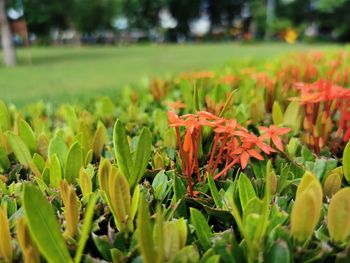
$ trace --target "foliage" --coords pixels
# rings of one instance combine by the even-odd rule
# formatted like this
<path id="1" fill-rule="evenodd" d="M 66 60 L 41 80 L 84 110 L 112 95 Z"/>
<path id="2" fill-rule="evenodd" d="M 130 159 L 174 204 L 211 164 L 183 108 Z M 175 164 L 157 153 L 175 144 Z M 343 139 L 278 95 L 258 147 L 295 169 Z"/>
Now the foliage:
<path id="1" fill-rule="evenodd" d="M 95 98 L 91 103 L 62 104 L 55 107 L 41 103 L 30 104 L 23 110 L 0 102 L 0 235 L 0 258 L 6 262 L 40 262 L 41 258 L 51 262 L 89 262 L 100 261 L 125 262 L 309 262 L 349 260 L 348 254 L 350 234 L 349 186 L 349 138 L 350 118 L 346 107 L 349 97 L 347 71 L 344 53 L 313 53 L 295 54 L 266 65 L 257 64 L 253 67 L 229 68 L 224 71 L 187 72 L 161 81 L 151 81 L 146 94 L 141 94 L 130 88 L 124 88 L 122 98 L 115 102 L 107 97 Z M 326 126 L 327 134 L 316 132 Z M 310 144 L 317 138 L 324 143 Z M 310 131 L 310 122 L 315 126 Z"/>

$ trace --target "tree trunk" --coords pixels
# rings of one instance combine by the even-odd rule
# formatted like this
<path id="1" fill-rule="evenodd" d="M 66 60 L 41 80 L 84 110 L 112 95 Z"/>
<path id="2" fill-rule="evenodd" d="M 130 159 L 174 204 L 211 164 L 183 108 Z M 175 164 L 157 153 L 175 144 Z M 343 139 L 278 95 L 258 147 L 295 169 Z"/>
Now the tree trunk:
<path id="1" fill-rule="evenodd" d="M 7 17 L 6 13 L 5 0 L 0 0 L 0 24 L 1 32 L 0 30 L 4 60 L 5 65 L 10 66 L 14 66 L 16 63 L 16 57 L 15 50 L 12 39 L 12 35 Z"/>

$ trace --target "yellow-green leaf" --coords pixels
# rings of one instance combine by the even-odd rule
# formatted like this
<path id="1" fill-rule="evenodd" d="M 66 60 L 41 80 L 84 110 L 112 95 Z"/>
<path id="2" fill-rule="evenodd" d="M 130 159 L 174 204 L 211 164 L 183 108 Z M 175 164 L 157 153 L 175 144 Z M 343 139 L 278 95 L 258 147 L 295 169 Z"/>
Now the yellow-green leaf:
<path id="1" fill-rule="evenodd" d="M 90 175 L 89 176 L 88 172 L 83 168 L 80 169 L 79 178 L 79 182 L 80 186 L 83 196 L 84 197 L 88 196 L 91 192 L 92 194 L 92 179 Z"/>
<path id="2" fill-rule="evenodd" d="M 139 244 L 139 248 L 141 252 L 143 258 L 143 262 L 148 263 L 152 263 L 156 262 L 156 256 L 155 249 L 152 231 L 153 233 L 152 226 L 150 220 L 149 208 L 144 196 L 142 194 L 140 197 L 139 210 L 138 209 L 137 223 L 137 230 L 138 228 L 137 235 Z"/>
<path id="3" fill-rule="evenodd" d="M 109 178 L 109 192 L 110 202 L 114 211 L 116 216 L 116 220 L 118 221 L 117 225 L 124 227 L 118 230 L 123 231 L 128 225 L 130 218 L 131 204 L 130 187 L 128 182 L 126 178 L 113 166 Z"/>
<path id="4" fill-rule="evenodd" d="M 40 261 L 40 255 L 38 249 L 35 244 L 31 237 L 29 232 L 28 225 L 24 217 L 22 217 L 17 220 L 16 227 L 16 229 L 17 239 L 21 249 L 23 256 L 24 262 L 27 263 L 39 263 Z"/>
<path id="5" fill-rule="evenodd" d="M 131 155 L 127 138 L 125 129 L 119 120 L 118 119 L 114 126 L 113 135 L 113 140 L 114 148 L 118 166 L 124 175 L 129 181 L 130 183 L 130 179 L 132 174 L 132 167 L 133 163 L 132 162 Z"/>
<path id="6" fill-rule="evenodd" d="M 1 207 L 0 208 L 0 237 L 1 235 L 0 244 L 0 258 L 4 258 L 5 262 L 11 263 L 12 261 L 13 255 L 13 251 L 11 239 L 10 228 L 6 210 Z"/>
<path id="7" fill-rule="evenodd" d="M 135 156 L 133 162 L 133 166 L 131 178 L 129 180 L 132 190 L 141 179 L 147 167 L 151 151 L 152 139 L 152 135 L 149 129 L 147 128 L 143 128 L 139 137 L 138 142 L 136 148 Z"/>
<path id="8" fill-rule="evenodd" d="M 303 176 L 301 180 L 297 189 L 296 196 L 297 198 L 311 183 L 315 180 L 319 181 L 318 180 L 317 177 L 312 173 L 308 171 L 306 171 Z"/>
<path id="9" fill-rule="evenodd" d="M 350 179 L 350 141 L 349 141 L 346 146 L 343 152 L 342 163 L 343 161 L 343 168 L 344 176 L 349 183 Z"/>
<path id="10" fill-rule="evenodd" d="M 62 179 L 62 170 L 60 162 L 56 154 L 55 154 L 51 157 L 50 166 L 50 185 L 57 188 L 59 185 L 59 183 Z"/>
<path id="11" fill-rule="evenodd" d="M 311 191 L 305 191 L 300 194 L 296 200 L 292 210 L 291 217 L 291 232 L 293 237 L 300 243 L 304 242 L 312 236 L 315 227 L 320 215 L 320 210 L 317 199 L 312 193 Z"/>
<path id="12" fill-rule="evenodd" d="M 0 101 L 0 128 L 4 131 L 10 130 L 11 128 L 11 122 L 9 113 L 7 108 L 5 104 L 1 99 Z"/>
<path id="13" fill-rule="evenodd" d="M 327 224 L 329 232 L 331 239 L 335 242 L 343 242 L 349 237 L 350 233 L 350 187 L 342 189 L 335 194 L 332 198 L 328 210 L 328 217 L 327 215 L 328 220 Z"/>
<path id="14" fill-rule="evenodd" d="M 289 103 L 283 117 L 283 125 L 292 128 L 294 132 L 296 132 L 300 129 L 301 121 L 302 118 L 300 112 L 300 107 L 299 102 L 295 101 L 293 101 Z"/>
<path id="15" fill-rule="evenodd" d="M 83 154 L 82 149 L 79 144 L 80 143 L 76 142 L 71 147 L 68 153 L 65 169 L 65 174 L 64 176 L 68 183 L 74 183 L 76 179 L 79 175 L 80 168 L 83 166 Z"/>
<path id="16" fill-rule="evenodd" d="M 80 203 L 78 198 L 73 187 L 66 182 L 68 181 L 62 180 L 60 183 L 60 188 L 61 198 L 63 202 L 64 206 L 64 213 L 66 221 L 66 229 L 64 235 L 68 238 L 74 238 L 77 232 L 78 228 L 79 219 L 80 213 Z"/>
<path id="17" fill-rule="evenodd" d="M 48 154 L 49 160 L 55 154 L 56 154 L 59 160 L 62 167 L 65 167 L 65 163 L 67 158 L 68 153 L 68 149 L 67 145 L 62 137 L 58 132 L 50 142 L 48 148 Z"/>
<path id="18" fill-rule="evenodd" d="M 56 219 L 53 208 L 39 190 L 35 186 L 27 184 L 24 188 L 23 202 L 23 206 L 30 232 L 41 253 L 46 259 L 48 262 L 53 263 L 72 262 L 63 238 L 60 231 L 60 227 Z"/>
<path id="19" fill-rule="evenodd" d="M 112 166 L 109 160 L 108 159 L 104 159 L 100 161 L 99 167 L 97 175 L 100 189 L 104 191 L 108 194 L 109 192 L 109 181 L 110 173 Z"/>
<path id="20" fill-rule="evenodd" d="M 36 152 L 37 148 L 37 140 L 33 131 L 29 124 L 24 120 L 22 119 L 19 124 L 19 136 L 25 143 L 28 147 L 29 149 L 32 153 Z"/>
<path id="21" fill-rule="evenodd" d="M 324 195 L 330 198 L 341 188 L 341 177 L 336 173 L 330 173 L 325 180 L 323 187 L 323 189 Z"/>
<path id="22" fill-rule="evenodd" d="M 7 132 L 7 136 L 9 144 L 17 159 L 22 165 L 28 168 L 30 164 L 32 159 L 29 149 L 22 139 L 17 135 L 12 132 Z"/>
<path id="23" fill-rule="evenodd" d="M 194 208 L 190 208 L 191 220 L 191 222 L 195 229 L 199 242 L 203 248 L 203 249 L 208 250 L 211 246 L 211 241 L 212 233 L 210 228 L 205 218 L 200 211 Z"/>
<path id="24" fill-rule="evenodd" d="M 93 142 L 93 152 L 95 157 L 99 158 L 101 155 L 102 150 L 106 140 L 106 128 L 105 128 L 102 123 L 97 129 L 94 135 Z"/>
<path id="25" fill-rule="evenodd" d="M 273 122 L 275 125 L 279 125 L 282 124 L 283 120 L 283 113 L 280 105 L 277 100 L 273 103 L 272 114 L 272 118 Z"/>
<path id="26" fill-rule="evenodd" d="M 97 201 L 97 197 L 99 197 L 95 194 L 93 194 L 90 199 L 85 213 L 84 218 L 81 234 L 75 256 L 74 261 L 76 263 L 82 262 L 81 261 L 81 257 L 86 243 L 88 239 L 90 233 L 91 225 L 94 213 L 94 208 Z"/>

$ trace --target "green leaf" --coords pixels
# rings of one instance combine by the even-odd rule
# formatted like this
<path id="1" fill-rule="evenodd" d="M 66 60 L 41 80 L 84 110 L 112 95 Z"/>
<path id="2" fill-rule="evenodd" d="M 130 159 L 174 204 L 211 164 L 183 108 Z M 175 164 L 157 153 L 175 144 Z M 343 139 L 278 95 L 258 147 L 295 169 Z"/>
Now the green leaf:
<path id="1" fill-rule="evenodd" d="M 94 213 L 94 210 L 95 204 L 98 198 L 97 194 L 92 194 L 89 201 L 85 214 L 81 234 L 75 256 L 74 261 L 75 263 L 79 263 L 81 260 L 81 258 L 86 242 L 88 239 L 90 233 L 91 225 Z"/>
<path id="2" fill-rule="evenodd" d="M 110 251 L 112 259 L 112 262 L 115 263 L 126 262 L 125 255 L 124 257 L 123 252 L 116 248 L 112 248 Z"/>
<path id="3" fill-rule="evenodd" d="M 302 162 L 304 163 L 308 161 L 312 162 L 316 159 L 315 158 L 312 153 L 306 146 L 302 146 L 301 152 Z"/>
<path id="4" fill-rule="evenodd" d="M 56 133 L 56 134 L 52 140 L 50 141 L 48 149 L 48 156 L 50 160 L 53 155 L 56 154 L 59 160 L 62 167 L 65 167 L 65 163 L 67 158 L 68 153 L 68 149 L 67 145 L 62 137 L 59 133 Z"/>
<path id="5" fill-rule="evenodd" d="M 154 239 L 156 247 L 157 254 L 157 258 L 156 262 L 158 263 L 162 263 L 164 260 L 164 230 L 163 223 L 164 219 L 161 207 L 162 206 L 158 205 L 156 211 L 156 222 L 154 228 Z"/>
<path id="6" fill-rule="evenodd" d="M 327 176 L 324 181 L 323 187 L 323 191 L 324 195 L 330 198 L 337 192 L 338 192 L 341 187 L 341 185 L 342 177 L 338 174 L 336 173 L 332 173 L 328 175 Z"/>
<path id="7" fill-rule="evenodd" d="M 257 197 L 253 197 L 255 198 L 250 199 L 246 205 L 245 208 L 243 215 L 243 221 L 246 225 L 247 221 L 247 216 L 250 214 L 262 214 L 263 212 L 264 206 L 264 202 L 260 199 Z"/>
<path id="8" fill-rule="evenodd" d="M 241 173 L 239 178 L 238 183 L 239 196 L 242 209 L 244 210 L 248 202 L 255 197 L 256 197 L 256 194 L 254 188 L 249 179 L 244 173 Z"/>
<path id="9" fill-rule="evenodd" d="M 186 189 L 185 186 L 180 178 L 174 174 L 173 181 L 174 181 L 173 184 L 174 198 L 176 202 L 182 199 L 186 193 Z"/>
<path id="10" fill-rule="evenodd" d="M 142 195 L 141 194 L 140 199 L 139 208 L 137 220 L 137 227 L 138 229 L 137 234 L 139 245 L 143 259 L 143 262 L 148 263 L 152 263 L 156 262 L 156 254 L 154 249 L 153 232 L 150 220 L 149 208 L 144 196 Z"/>
<path id="11" fill-rule="evenodd" d="M 27 146 L 21 138 L 17 135 L 12 132 L 7 132 L 7 135 L 8 141 L 18 161 L 24 166 L 28 168 L 31 162 L 32 158 L 29 150 Z"/>
<path id="12" fill-rule="evenodd" d="M 127 138 L 125 129 L 121 123 L 118 119 L 114 126 L 113 135 L 113 141 L 115 154 L 119 168 L 123 174 L 129 181 L 130 183 L 130 179 L 132 174 L 132 162 L 131 155 Z"/>
<path id="13" fill-rule="evenodd" d="M 346 187 L 337 192 L 332 198 L 328 210 L 328 214 L 327 216 L 328 220 L 327 224 L 329 233 L 332 241 L 336 243 L 338 242 L 342 242 L 346 241 L 350 234 L 350 187 Z"/>
<path id="14" fill-rule="evenodd" d="M 291 214 L 291 231 L 292 235 L 298 242 L 302 243 L 309 239 L 313 233 L 314 230 L 319 219 L 321 210 L 320 199 L 323 200 L 318 195 L 313 189 L 309 190 L 311 187 L 310 185 L 306 190 L 302 191 L 296 198 Z M 320 188 L 322 186 L 317 186 Z"/>
<path id="15" fill-rule="evenodd" d="M 265 259 L 265 262 L 270 263 L 290 263 L 291 261 L 291 253 L 285 240 L 278 240 L 271 248 L 268 252 Z"/>
<path id="16" fill-rule="evenodd" d="M 97 235 L 93 233 L 92 234 L 92 238 L 95 245 L 98 251 L 102 256 L 102 258 L 108 261 L 112 261 L 111 250 L 113 248 L 109 241 L 109 239 L 106 235 L 100 236 L 102 235 Z"/>
<path id="17" fill-rule="evenodd" d="M 66 262 L 72 262 L 71 258 L 60 231 L 60 227 L 55 217 L 53 208 L 39 190 L 34 186 L 27 184 L 24 188 L 23 203 L 24 211 L 27 218 L 29 228 L 31 235 L 39 249 L 48 262 L 55 262 L 59 263 Z"/>
<path id="18" fill-rule="evenodd" d="M 199 262 L 200 263 L 204 263 L 213 256 L 217 255 L 216 254 L 215 250 L 212 248 L 209 249 L 204 253 Z"/>
<path id="19" fill-rule="evenodd" d="M 19 128 L 19 136 L 25 143 L 28 147 L 31 152 L 34 153 L 37 149 L 37 140 L 33 131 L 29 124 L 24 120 L 23 119 L 20 121 Z"/>
<path id="20" fill-rule="evenodd" d="M 5 148 L 2 146 L 0 146 L 0 167 L 2 167 L 4 171 L 7 171 L 10 167 L 11 164 L 6 152 Z"/>
<path id="21" fill-rule="evenodd" d="M 155 130 L 159 132 L 159 133 L 163 135 L 164 133 L 168 128 L 168 117 L 167 112 L 161 109 L 155 109 L 153 113 L 153 117 Z"/>
<path id="22" fill-rule="evenodd" d="M 92 145 L 93 149 L 93 153 L 95 157 L 99 158 L 103 149 L 103 147 L 106 142 L 106 129 L 102 122 L 97 129 L 94 135 L 93 139 L 93 143 Z"/>
<path id="23" fill-rule="evenodd" d="M 59 185 L 59 183 L 62 179 L 62 170 L 60 162 L 56 154 L 55 154 L 51 157 L 50 166 L 50 185 L 57 188 Z"/>
<path id="24" fill-rule="evenodd" d="M 10 116 L 8 112 L 8 110 L 5 104 L 1 99 L 0 102 L 0 128 L 4 131 L 10 130 L 11 129 L 11 125 Z"/>
<path id="25" fill-rule="evenodd" d="M 140 185 L 137 185 L 134 190 L 133 193 L 131 202 L 130 215 L 130 220 L 133 221 L 135 217 L 139 203 L 140 193 Z"/>
<path id="26" fill-rule="evenodd" d="M 186 262 L 191 263 L 195 263 L 199 261 L 199 254 L 197 250 L 192 244 L 181 249 L 170 262 L 173 263 L 181 263 Z"/>
<path id="27" fill-rule="evenodd" d="M 214 181 L 213 177 L 209 175 L 208 178 L 208 183 L 211 193 L 212 197 L 217 208 L 222 208 L 223 206 L 223 201 L 221 196 L 218 191 Z"/>
<path id="28" fill-rule="evenodd" d="M 282 124 L 283 120 L 283 114 L 280 104 L 279 105 L 278 101 L 274 101 L 272 111 L 272 116 L 273 122 L 275 125 L 279 125 Z"/>
<path id="29" fill-rule="evenodd" d="M 116 167 L 112 167 L 112 171 L 109 178 L 109 197 L 110 201 L 111 209 L 113 209 L 113 215 L 115 216 L 116 224 L 119 230 L 120 231 L 124 231 L 130 222 L 131 199 L 130 194 L 130 187 L 128 182 L 124 175 L 122 175 Z"/>
<path id="30" fill-rule="evenodd" d="M 300 106 L 298 101 L 294 101 L 290 102 L 284 114 L 283 119 L 283 125 L 292 128 L 294 132 L 295 132 L 299 131 L 301 123 L 302 117 L 300 113 Z"/>
<path id="31" fill-rule="evenodd" d="M 129 181 L 132 189 L 134 188 L 136 184 L 138 184 L 142 177 L 147 167 L 151 151 L 152 141 L 152 135 L 149 129 L 147 128 L 143 128 L 140 135 L 137 143 L 135 156 L 133 162 L 133 166 L 132 175 Z"/>
<path id="32" fill-rule="evenodd" d="M 229 96 L 226 100 L 225 104 L 222 110 L 219 115 L 219 117 L 223 117 L 225 115 L 229 108 L 231 104 L 233 97 L 234 93 L 238 92 L 237 91 L 237 89 L 236 89 L 232 91 Z"/>
<path id="33" fill-rule="evenodd" d="M 45 165 L 45 160 L 40 154 L 34 153 L 33 158 L 33 164 L 35 164 L 41 173 L 44 169 L 46 164 Z"/>
<path id="34" fill-rule="evenodd" d="M 194 112 L 200 111 L 199 100 L 198 87 L 197 89 L 196 81 L 194 84 L 194 93 L 193 98 L 194 108 Z"/>
<path id="35" fill-rule="evenodd" d="M 349 141 L 346 146 L 344 150 L 342 160 L 343 164 L 343 168 L 344 176 L 349 183 L 350 179 L 350 141 Z"/>
<path id="36" fill-rule="evenodd" d="M 220 256 L 218 255 L 214 255 L 212 256 L 208 259 L 204 262 L 206 263 L 219 263 L 220 261 Z"/>
<path id="37" fill-rule="evenodd" d="M 73 183 L 75 180 L 79 175 L 80 168 L 83 166 L 83 152 L 78 142 L 75 142 L 71 147 L 68 153 L 65 169 L 65 174 L 64 176 L 68 183 Z"/>
<path id="38" fill-rule="evenodd" d="M 166 174 L 165 176 L 164 170 L 162 170 L 155 176 L 153 181 L 152 183 L 152 187 L 154 190 L 154 195 L 156 199 L 162 201 L 164 197 L 164 193 L 166 193 L 167 188 L 168 184 L 168 180 Z"/>
<path id="39" fill-rule="evenodd" d="M 324 159 L 317 159 L 314 166 L 314 170 L 313 170 L 318 179 L 321 181 L 325 172 L 326 166 L 326 160 Z"/>
<path id="40" fill-rule="evenodd" d="M 191 216 L 190 215 L 191 222 L 195 229 L 198 238 L 201 245 L 204 250 L 208 250 L 211 246 L 211 240 L 212 234 L 211 229 L 207 222 L 205 218 L 201 213 L 200 211 L 194 208 L 190 208 L 190 212 Z"/>

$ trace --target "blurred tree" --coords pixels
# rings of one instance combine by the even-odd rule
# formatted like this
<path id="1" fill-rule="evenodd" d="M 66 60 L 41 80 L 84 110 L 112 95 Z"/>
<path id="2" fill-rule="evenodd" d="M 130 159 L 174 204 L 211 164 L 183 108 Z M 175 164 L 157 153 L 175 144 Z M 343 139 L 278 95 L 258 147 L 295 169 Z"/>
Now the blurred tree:
<path id="1" fill-rule="evenodd" d="M 111 28 L 112 19 L 115 15 L 116 7 L 116 0 L 71 0 L 72 4 L 71 11 L 69 19 L 71 26 L 75 27 L 75 29 L 82 33 L 91 33 L 97 30 L 107 29 Z"/>
<path id="2" fill-rule="evenodd" d="M 200 14 L 200 8 L 202 1 L 200 0 L 169 0 L 169 9 L 172 15 L 177 21 L 176 32 L 183 35 L 183 36 L 187 37 L 189 33 L 189 22 Z"/>
<path id="3" fill-rule="evenodd" d="M 12 34 L 10 29 L 9 22 L 7 17 L 6 6 L 5 0 L 0 0 L 0 23 L 1 31 L 0 29 L 1 37 L 2 47 L 4 55 L 4 61 L 5 65 L 9 66 L 13 66 L 16 64 L 16 60 L 15 49 L 13 43 Z"/>
<path id="4" fill-rule="evenodd" d="M 135 28 L 143 29 L 145 30 L 157 27 L 159 22 L 159 11 L 163 8 L 167 6 L 169 0 L 118 0 L 117 2 L 118 9 L 117 7 L 119 13 L 124 16 L 127 17 L 130 27 Z"/>
<path id="5" fill-rule="evenodd" d="M 350 26 L 349 28 L 350 20 L 349 12 L 350 8 L 350 0 L 319 0 L 315 3 L 314 7 L 317 11 L 317 15 L 316 20 L 319 25 L 319 30 L 321 34 L 330 36 L 330 38 L 335 38 L 341 41 L 345 42 L 350 40 Z"/>
<path id="6" fill-rule="evenodd" d="M 116 2 L 115 0 L 26 0 L 24 3 L 25 16 L 30 30 L 39 36 L 47 36 L 52 28 L 61 29 L 66 29 L 68 28 L 76 30 L 82 33 L 90 33 L 96 30 L 110 28 L 111 26 L 111 21 L 115 14 Z"/>
<path id="7" fill-rule="evenodd" d="M 24 12 L 28 26 L 29 30 L 35 34 L 40 37 L 47 36 L 52 28 L 62 29 L 67 27 L 67 21 L 66 14 L 70 13 L 71 7 L 71 1 L 67 0 L 25 0 L 24 3 Z"/>
<path id="8" fill-rule="evenodd" d="M 209 0 L 208 3 L 208 11 L 210 18 L 212 26 L 224 26 L 231 27 L 235 18 L 241 15 L 241 12 L 244 4 L 244 0 Z"/>
<path id="9" fill-rule="evenodd" d="M 259 38 L 263 38 L 265 34 L 266 28 L 266 1 L 264 0 L 247 0 L 247 3 L 252 14 L 255 33 L 255 37 Z"/>
<path id="10" fill-rule="evenodd" d="M 290 20 L 293 25 L 299 25 L 303 23 L 307 23 L 312 21 L 314 18 L 314 11 L 313 13 L 310 7 L 311 7 L 311 2 L 314 0 L 279 0 L 281 1 L 277 1 L 276 9 L 276 13 L 277 13 L 279 17 L 285 18 Z"/>

